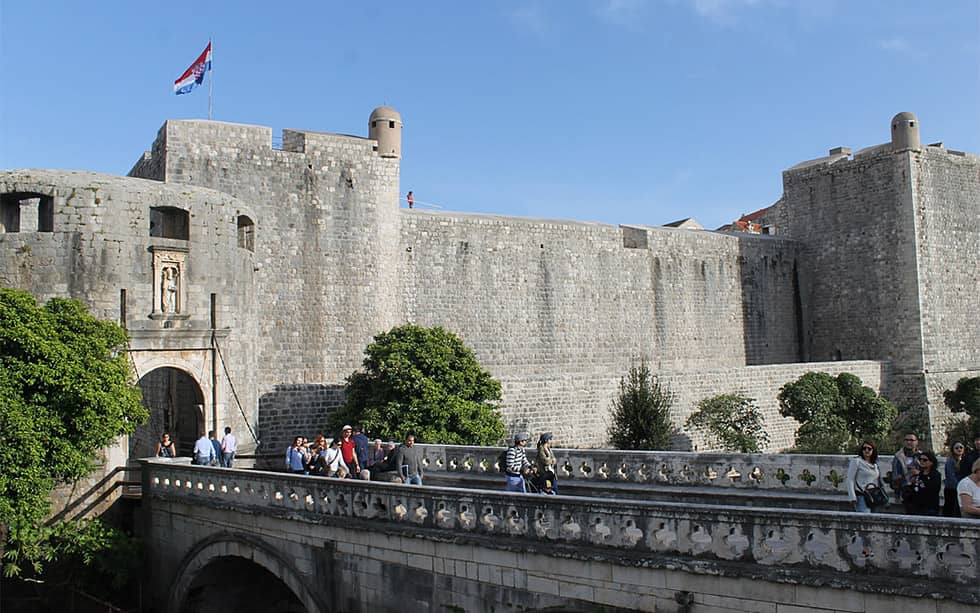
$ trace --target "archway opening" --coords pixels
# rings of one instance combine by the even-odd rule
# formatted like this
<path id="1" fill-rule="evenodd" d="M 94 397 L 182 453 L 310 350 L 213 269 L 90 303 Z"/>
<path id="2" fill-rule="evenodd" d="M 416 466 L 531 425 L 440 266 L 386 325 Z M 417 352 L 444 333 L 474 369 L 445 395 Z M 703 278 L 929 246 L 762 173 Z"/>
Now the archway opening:
<path id="1" fill-rule="evenodd" d="M 163 432 L 169 433 L 175 445 L 177 456 L 191 456 L 196 439 L 205 431 L 204 410 L 204 395 L 198 383 L 186 372 L 172 367 L 161 367 L 147 373 L 138 381 L 143 395 L 143 403 L 149 412 L 148 422 L 137 429 L 130 438 L 129 455 L 134 458 L 152 456 Z"/>
<path id="2" fill-rule="evenodd" d="M 215 611 L 274 611 L 278 613 L 308 613 L 299 599 L 282 580 L 258 564 L 241 557 L 228 556 L 216 559 L 203 568 L 193 580 L 179 608 L 180 613 L 211 613 Z"/>

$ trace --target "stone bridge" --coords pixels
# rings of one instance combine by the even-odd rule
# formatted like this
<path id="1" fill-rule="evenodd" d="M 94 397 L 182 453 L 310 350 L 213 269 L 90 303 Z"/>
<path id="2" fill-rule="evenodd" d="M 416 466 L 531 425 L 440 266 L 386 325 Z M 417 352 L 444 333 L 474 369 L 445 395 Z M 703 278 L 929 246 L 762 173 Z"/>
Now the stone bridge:
<path id="1" fill-rule="evenodd" d="M 515 494 L 499 491 L 338 480 L 250 470 L 228 470 L 153 460 L 143 462 L 143 509 L 152 602 L 165 611 L 264 610 L 321 612 L 388 611 L 749 611 L 877 611 L 912 604 L 919 612 L 973 611 L 980 602 L 980 524 L 968 520 L 913 517 L 625 499 Z M 568 464 L 585 478 L 647 479 L 669 479 L 678 460 L 694 479 L 728 480 L 723 487 L 786 487 L 788 481 L 768 475 L 800 475 L 801 456 L 743 456 L 751 461 L 738 465 L 739 456 L 716 454 L 629 454 L 562 450 Z M 430 474 L 490 471 L 497 452 L 486 448 L 426 447 Z M 846 457 L 812 464 L 805 481 L 822 488 L 830 464 L 838 474 Z M 755 486 L 734 478 L 734 472 L 751 475 L 756 468 Z M 705 469 L 732 461 L 731 470 Z"/>

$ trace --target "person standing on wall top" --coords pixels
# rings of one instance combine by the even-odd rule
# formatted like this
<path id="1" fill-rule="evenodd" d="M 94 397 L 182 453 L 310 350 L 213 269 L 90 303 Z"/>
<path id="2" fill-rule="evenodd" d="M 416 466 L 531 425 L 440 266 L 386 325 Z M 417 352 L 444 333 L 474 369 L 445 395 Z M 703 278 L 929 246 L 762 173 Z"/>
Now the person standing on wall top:
<path id="1" fill-rule="evenodd" d="M 531 466 L 527 458 L 525 449 L 529 438 L 528 434 L 522 432 L 515 435 L 513 446 L 507 449 L 506 454 L 505 470 L 507 482 L 506 483 L 506 490 L 514 492 L 526 492 L 524 479 L 525 475 L 529 473 Z"/>
<path id="2" fill-rule="evenodd" d="M 869 504 L 865 494 L 869 487 L 882 488 L 880 471 L 877 464 L 878 454 L 876 446 L 873 442 L 865 440 L 861 445 L 858 451 L 858 457 L 852 457 L 849 462 L 846 480 L 846 490 L 850 501 L 854 504 L 855 510 L 860 513 L 874 513 L 877 509 Z"/>
<path id="3" fill-rule="evenodd" d="M 200 438 L 196 441 L 193 454 L 193 464 L 205 466 L 213 465 L 216 459 L 215 449 L 207 435 L 202 434 Z"/>
<path id="4" fill-rule="evenodd" d="M 406 199 L 407 199 L 408 204 L 408 208 L 413 209 L 414 207 L 414 196 L 413 191 L 408 191 Z"/>
<path id="5" fill-rule="evenodd" d="M 919 470 L 916 461 L 918 453 L 918 436 L 913 432 L 909 432 L 905 434 L 903 441 L 903 448 L 894 454 L 892 465 L 891 480 L 891 487 L 895 490 L 898 501 L 902 501 L 902 489 L 907 486 L 911 476 Z"/>
<path id="6" fill-rule="evenodd" d="M 421 450 L 415 446 L 415 438 L 413 434 L 408 434 L 405 439 L 403 444 L 398 447 L 394 452 L 394 460 L 393 464 L 397 467 L 403 483 L 417 485 L 422 485 L 423 469 Z"/>
<path id="7" fill-rule="evenodd" d="M 291 446 L 287 448 L 285 458 L 286 468 L 293 473 L 298 474 L 307 474 L 306 468 L 307 458 L 303 448 L 303 436 L 297 436 Z"/>
<path id="8" fill-rule="evenodd" d="M 160 442 L 158 442 L 155 454 L 156 457 L 162 457 L 171 458 L 176 457 L 176 452 L 174 444 L 171 439 L 169 433 L 163 433 Z"/>
<path id="9" fill-rule="evenodd" d="M 233 463 L 237 450 L 237 438 L 233 435 L 230 427 L 226 426 L 224 436 L 221 442 L 221 466 L 227 468 L 232 468 Z"/>

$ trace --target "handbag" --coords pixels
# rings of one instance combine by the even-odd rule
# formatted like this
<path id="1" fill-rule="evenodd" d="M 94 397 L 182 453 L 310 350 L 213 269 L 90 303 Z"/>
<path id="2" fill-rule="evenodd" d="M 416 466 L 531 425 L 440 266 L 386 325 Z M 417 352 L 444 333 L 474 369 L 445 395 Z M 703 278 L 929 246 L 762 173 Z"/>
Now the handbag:
<path id="1" fill-rule="evenodd" d="M 869 508 L 874 508 L 884 506 L 888 504 L 888 496 L 879 485 L 871 484 L 867 485 L 862 493 Z"/>

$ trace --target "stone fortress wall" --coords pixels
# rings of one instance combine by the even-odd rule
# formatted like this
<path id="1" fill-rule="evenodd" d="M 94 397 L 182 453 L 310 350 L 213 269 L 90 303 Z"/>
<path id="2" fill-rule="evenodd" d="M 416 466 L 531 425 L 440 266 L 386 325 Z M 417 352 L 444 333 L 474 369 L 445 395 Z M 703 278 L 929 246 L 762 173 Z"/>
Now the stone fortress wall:
<path id="1" fill-rule="evenodd" d="M 258 427 L 264 450 L 279 450 L 294 433 L 313 434 L 340 400 L 344 378 L 361 365 L 363 349 L 374 335 L 404 321 L 441 326 L 460 334 L 504 387 L 504 418 L 509 427 L 556 432 L 563 446 L 596 446 L 605 443 L 609 409 L 619 379 L 631 365 L 643 359 L 678 392 L 678 422 L 705 396 L 739 390 L 758 398 L 770 424 L 772 451 L 791 445 L 795 423 L 777 416 L 775 397 L 779 387 L 808 370 L 849 371 L 896 398 L 924 402 L 939 416 L 934 392 L 956 374 L 980 371 L 977 323 L 968 288 L 980 285 L 977 268 L 978 158 L 940 149 L 879 147 L 853 157 L 839 153 L 786 171 L 783 198 L 768 214 L 778 234 L 768 236 L 398 209 L 401 121 L 396 112 L 383 106 L 371 115 L 370 138 L 284 130 L 281 150 L 273 147 L 270 128 L 205 121 L 167 121 L 128 178 L 58 171 L 0 171 L 0 191 L 9 214 L 11 199 L 34 194 L 55 211 L 52 228 L 0 233 L 0 283 L 27 288 L 43 299 L 57 294 L 81 299 L 106 318 L 119 318 L 121 289 L 125 289 L 138 370 L 168 365 L 183 369 L 202 387 L 204 418 L 243 432 L 244 417 Z M 162 314 L 160 270 L 167 256 L 184 266 L 185 311 Z M 186 210 L 190 228 L 187 240 L 148 236 L 152 207 Z M 214 294 L 221 355 L 210 352 L 209 295 Z"/>

